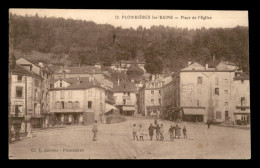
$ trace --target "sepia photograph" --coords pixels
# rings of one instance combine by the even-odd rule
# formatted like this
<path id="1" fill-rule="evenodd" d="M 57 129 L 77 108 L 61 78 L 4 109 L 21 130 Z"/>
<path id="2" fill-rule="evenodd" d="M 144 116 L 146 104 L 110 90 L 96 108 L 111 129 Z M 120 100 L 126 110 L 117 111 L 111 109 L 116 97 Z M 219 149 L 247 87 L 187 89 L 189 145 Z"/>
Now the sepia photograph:
<path id="1" fill-rule="evenodd" d="M 8 156 L 10 160 L 27 159 L 113 159 L 132 160 L 155 159 L 251 159 L 251 126 L 250 103 L 249 25 L 248 11 L 244 10 L 158 10 L 86 9 L 51 9 L 9 8 L 9 36 L 8 97 Z"/>

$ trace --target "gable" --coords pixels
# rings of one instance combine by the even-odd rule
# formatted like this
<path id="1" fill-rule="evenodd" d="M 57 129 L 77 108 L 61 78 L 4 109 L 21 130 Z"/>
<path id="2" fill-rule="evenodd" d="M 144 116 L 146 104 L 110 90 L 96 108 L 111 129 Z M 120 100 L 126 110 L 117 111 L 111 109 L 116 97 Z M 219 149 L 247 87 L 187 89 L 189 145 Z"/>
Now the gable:
<path id="1" fill-rule="evenodd" d="M 193 63 L 185 68 L 181 70 L 201 70 L 206 68 L 204 67 L 198 63 L 196 62 Z"/>

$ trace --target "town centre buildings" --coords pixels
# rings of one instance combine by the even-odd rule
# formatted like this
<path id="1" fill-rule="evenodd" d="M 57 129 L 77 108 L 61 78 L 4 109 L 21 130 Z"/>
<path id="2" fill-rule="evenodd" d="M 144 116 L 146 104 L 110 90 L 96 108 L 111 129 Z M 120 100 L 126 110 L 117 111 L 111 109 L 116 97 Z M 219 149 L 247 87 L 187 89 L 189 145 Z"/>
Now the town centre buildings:
<path id="1" fill-rule="evenodd" d="M 179 113 L 177 116 L 185 120 L 206 122 L 208 120 L 212 120 L 217 122 L 230 121 L 234 121 L 242 114 L 247 117 L 242 118 L 249 124 L 250 113 L 249 82 L 249 77 L 241 72 L 236 65 L 226 62 L 221 62 L 214 68 L 208 68 L 207 63 L 205 67 L 195 62 L 193 63 L 189 62 L 188 66 L 182 69 L 173 75 L 173 81 L 162 87 L 162 94 L 164 105 L 165 113 L 170 117 L 169 115 L 174 115 L 174 112 L 170 113 L 166 106 L 171 106 L 172 109 L 176 109 Z M 241 75 L 245 76 L 241 81 L 238 77 Z"/>

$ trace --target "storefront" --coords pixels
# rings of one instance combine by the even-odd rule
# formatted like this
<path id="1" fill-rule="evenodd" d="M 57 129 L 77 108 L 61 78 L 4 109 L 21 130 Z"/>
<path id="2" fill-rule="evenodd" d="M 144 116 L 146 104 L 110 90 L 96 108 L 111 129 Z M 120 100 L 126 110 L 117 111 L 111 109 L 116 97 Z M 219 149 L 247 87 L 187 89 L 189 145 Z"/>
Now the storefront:
<path id="1" fill-rule="evenodd" d="M 161 115 L 161 113 L 162 109 L 161 106 L 147 106 L 146 108 L 148 116 L 153 117 L 157 116 L 158 119 Z"/>
<path id="2" fill-rule="evenodd" d="M 187 121 L 196 122 L 202 122 L 204 121 L 205 109 L 206 108 L 182 108 L 183 116 L 183 120 Z"/>
<path id="3" fill-rule="evenodd" d="M 128 105 L 130 106 L 124 106 L 122 107 L 123 115 L 132 116 L 134 116 L 135 112 L 135 106 Z"/>
<path id="4" fill-rule="evenodd" d="M 235 125 L 246 125 L 250 124 L 250 111 L 248 110 L 246 111 L 234 111 L 234 115 Z"/>
<path id="5" fill-rule="evenodd" d="M 74 113 L 55 113 L 56 120 L 56 124 L 74 125 L 78 125 L 82 124 L 83 120 L 83 115 L 82 113 L 78 113 L 72 112 Z"/>

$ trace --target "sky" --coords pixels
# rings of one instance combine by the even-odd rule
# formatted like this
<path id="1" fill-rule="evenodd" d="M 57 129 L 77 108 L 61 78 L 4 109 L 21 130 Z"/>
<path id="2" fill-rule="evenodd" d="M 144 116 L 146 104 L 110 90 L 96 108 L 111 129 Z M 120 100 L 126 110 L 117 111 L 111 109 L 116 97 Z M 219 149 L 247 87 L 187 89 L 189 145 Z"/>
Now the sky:
<path id="1" fill-rule="evenodd" d="M 175 27 L 193 29 L 204 27 L 207 28 L 230 28 L 238 26 L 248 26 L 248 11 L 229 11 L 197 10 L 109 10 L 75 9 L 10 9 L 9 12 L 13 14 L 21 15 L 25 16 L 27 14 L 28 16 L 32 15 L 34 16 L 37 12 L 39 17 L 61 17 L 66 19 L 68 18 L 80 20 L 92 21 L 98 24 L 110 24 L 116 27 L 129 28 L 131 27 L 135 29 L 139 26 L 149 28 L 154 25 L 157 26 L 162 25 L 171 27 Z"/>

